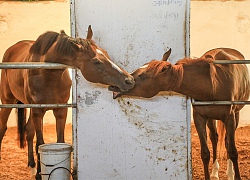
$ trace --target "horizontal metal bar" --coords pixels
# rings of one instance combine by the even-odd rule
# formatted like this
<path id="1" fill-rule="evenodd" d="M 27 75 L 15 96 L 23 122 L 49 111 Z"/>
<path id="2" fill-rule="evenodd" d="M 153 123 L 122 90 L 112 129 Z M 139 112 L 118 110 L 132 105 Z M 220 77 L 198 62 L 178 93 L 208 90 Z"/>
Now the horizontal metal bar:
<path id="1" fill-rule="evenodd" d="M 62 64 L 57 63 L 41 62 L 18 62 L 20 63 L 14 62 L 3 62 L 1 63 L 0 64 L 0 69 L 58 69 L 75 68 L 72 66 L 70 66 Z"/>
<path id="2" fill-rule="evenodd" d="M 214 64 L 250 64 L 250 60 L 216 60 L 215 59 Z"/>
<path id="3" fill-rule="evenodd" d="M 193 99 L 191 101 L 192 105 L 250 105 L 250 101 L 197 101 Z"/>
<path id="4" fill-rule="evenodd" d="M 75 68 L 72 66 L 70 66 L 62 64 L 57 63 L 41 62 L 18 62 L 20 63 L 12 62 L 2 62 L 4 63 L 0 63 L 0 69 L 58 69 Z M 0 108 L 61 108 L 70 107 L 75 108 L 78 106 L 75 104 L 0 104 Z"/>
<path id="5" fill-rule="evenodd" d="M 197 101 L 193 99 L 191 101 L 192 105 L 249 105 L 250 103 L 250 101 Z M 250 60 L 216 60 L 215 59 L 214 64 L 250 64 Z"/>
<path id="6" fill-rule="evenodd" d="M 78 106 L 75 104 L 0 104 L 0 108 L 61 108 L 70 107 L 75 108 Z"/>

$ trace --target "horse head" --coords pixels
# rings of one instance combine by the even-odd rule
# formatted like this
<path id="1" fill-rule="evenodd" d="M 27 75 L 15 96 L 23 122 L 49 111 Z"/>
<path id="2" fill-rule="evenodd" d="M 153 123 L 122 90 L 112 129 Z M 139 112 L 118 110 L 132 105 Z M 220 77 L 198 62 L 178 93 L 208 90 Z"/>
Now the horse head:
<path id="1" fill-rule="evenodd" d="M 169 49 L 163 56 L 162 60 L 161 61 L 157 60 L 154 60 L 150 62 L 145 64 L 136 70 L 131 73 L 131 74 L 134 78 L 135 82 L 136 82 L 134 87 L 128 91 L 126 92 L 121 92 L 118 88 L 113 86 L 109 86 L 109 90 L 114 92 L 113 93 L 113 98 L 115 99 L 123 95 L 134 96 L 136 96 L 148 98 L 152 97 L 159 93 L 162 89 L 161 88 L 161 82 L 166 81 L 166 77 L 164 80 L 164 78 L 171 68 L 172 66 L 169 61 L 168 63 L 167 61 L 171 53 L 171 49 Z"/>
<path id="2" fill-rule="evenodd" d="M 107 52 L 103 49 L 98 46 L 92 39 L 93 33 L 91 27 L 89 25 L 86 39 L 78 38 L 73 38 L 66 35 L 64 31 L 61 31 L 61 33 L 58 37 L 57 45 L 55 45 L 55 50 L 57 46 L 57 52 L 61 52 L 64 47 L 63 54 L 62 58 L 56 58 L 59 60 L 56 62 L 68 65 L 73 66 L 79 69 L 86 80 L 95 83 L 99 83 L 118 87 L 121 92 L 127 91 L 133 87 L 135 83 L 133 76 L 131 75 L 113 62 L 111 60 Z M 64 44 L 67 40 L 68 47 Z"/>

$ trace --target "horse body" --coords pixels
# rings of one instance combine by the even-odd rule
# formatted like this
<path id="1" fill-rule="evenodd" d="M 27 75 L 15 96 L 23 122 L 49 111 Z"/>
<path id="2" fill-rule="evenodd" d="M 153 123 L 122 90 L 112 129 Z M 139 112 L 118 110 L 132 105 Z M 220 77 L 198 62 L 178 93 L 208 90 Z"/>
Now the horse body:
<path id="1" fill-rule="evenodd" d="M 102 49 L 92 40 L 92 30 L 89 26 L 87 37 L 89 39 L 73 38 L 69 37 L 62 30 L 61 34 L 54 32 L 47 32 L 43 34 L 35 41 L 21 41 L 15 44 L 6 50 L 3 58 L 3 62 L 54 62 L 74 66 L 79 69 L 85 78 L 91 82 L 119 86 L 122 91 L 126 91 L 134 86 L 134 80 L 131 75 L 113 63 L 110 59 L 106 51 Z M 67 103 L 70 96 L 71 80 L 67 69 L 3 69 L 1 76 L 1 98 L 2 104 L 12 104 L 16 103 L 31 104 L 56 104 Z M 36 132 L 36 154 L 39 145 L 44 144 L 42 122 L 43 124 L 43 118 L 47 110 L 52 110 L 56 120 L 57 143 L 64 143 L 64 132 L 67 114 L 67 108 L 32 108 L 26 125 L 24 118 L 19 118 L 18 128 L 20 129 L 20 147 L 23 148 L 25 144 L 24 142 L 24 127 L 26 131 L 26 139 L 28 143 L 28 166 L 32 168 L 33 173 L 36 164 L 34 160 L 33 145 L 33 139 Z M 2 108 L 0 112 L 0 151 L 2 140 L 7 128 L 7 122 L 11 109 L 9 108 Z M 40 170 L 39 155 L 38 158 L 36 179 L 42 178 L 39 174 Z M 25 109 L 19 108 L 20 111 Z M 19 113 L 23 115 L 26 113 Z"/>
<path id="2" fill-rule="evenodd" d="M 35 69 L 9 69 L 7 70 L 3 70 L 3 75 L 1 83 L 1 90 L 2 94 L 6 94 L 5 99 L 13 99 L 12 97 L 8 97 L 8 93 L 10 96 L 14 96 L 16 101 L 18 100 L 25 104 L 39 104 L 66 103 L 69 99 L 71 84 L 71 80 L 67 69 L 61 70 Z M 33 62 L 33 56 L 29 56 L 29 48 L 33 45 L 34 41 L 21 41 L 13 46 L 7 50 L 3 59 L 3 62 Z M 20 50 L 13 53 L 12 49 L 17 49 Z"/>
<path id="3" fill-rule="evenodd" d="M 2 70 L 1 83 L 1 98 L 2 104 L 14 104 L 20 101 L 24 104 L 42 104 L 67 103 L 70 96 L 71 80 L 67 69 L 61 70 L 33 69 L 6 69 Z M 27 134 L 26 138 L 28 143 L 28 166 L 32 168 L 32 176 L 34 176 L 36 172 L 34 169 L 35 165 L 33 149 L 33 139 L 37 128 L 37 141 L 36 152 L 39 145 L 44 143 L 41 124 L 46 111 L 51 109 L 43 108 L 38 109 L 31 109 L 30 115 L 26 127 Z M 34 44 L 35 41 L 20 41 L 6 50 L 6 52 L 3 58 L 3 62 L 36 62 L 42 58 L 39 59 L 37 55 L 31 55 L 29 51 L 30 47 Z M 56 118 L 57 130 L 58 137 L 57 138 L 57 142 L 64 142 L 64 127 L 66 122 L 67 112 L 67 108 L 57 109 L 59 108 L 52 108 L 53 112 Z M 0 140 L 2 140 L 6 128 L 6 125 L 9 115 L 11 109 L 6 109 L 2 108 L 1 113 Z M 24 147 L 25 142 L 20 142 L 20 147 Z M 21 126 L 26 122 L 20 122 Z M 40 166 L 38 162 L 38 173 Z M 34 130 L 33 122 L 34 121 L 35 128 Z M 24 134 L 19 135 L 24 137 Z M 24 141 L 25 137 L 21 140 Z"/>
<path id="4" fill-rule="evenodd" d="M 122 95 L 139 96 L 148 98 L 154 96 L 161 91 L 174 91 L 188 96 L 194 99 L 204 101 L 235 101 L 248 100 L 250 94 L 249 89 L 250 84 L 248 70 L 246 65 L 240 64 L 213 64 L 214 60 L 243 60 L 244 56 L 236 50 L 227 48 L 217 48 L 207 52 L 200 58 L 195 59 L 185 58 L 179 61 L 174 65 L 166 61 L 170 54 L 169 51 L 164 55 L 162 61 L 153 60 L 135 71 L 132 74 L 136 82 L 134 88 L 126 92 L 121 92 L 115 87 L 111 86 L 108 88 L 114 92 L 114 99 Z M 234 172 L 237 180 L 241 179 L 238 164 L 238 155 L 235 143 L 235 133 L 239 120 L 239 112 L 243 107 L 245 105 L 201 105 L 203 106 L 193 105 L 193 116 L 195 125 L 200 139 L 201 149 L 201 155 L 204 166 L 205 179 L 210 179 L 208 166 L 210 158 L 210 153 L 207 144 L 207 139 L 206 124 L 210 130 L 210 137 L 213 147 L 213 161 L 214 163 L 211 177 L 218 178 L 218 170 L 217 151 L 218 135 L 216 128 L 215 120 L 219 120 L 224 124 L 226 131 L 225 143 L 228 156 L 228 178 L 230 179 L 234 178 Z"/>

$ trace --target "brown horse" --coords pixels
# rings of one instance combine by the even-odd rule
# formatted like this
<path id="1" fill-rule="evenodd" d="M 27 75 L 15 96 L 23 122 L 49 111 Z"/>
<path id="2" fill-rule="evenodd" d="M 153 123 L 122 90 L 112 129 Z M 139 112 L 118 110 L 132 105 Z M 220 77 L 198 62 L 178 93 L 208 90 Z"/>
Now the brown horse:
<path id="1" fill-rule="evenodd" d="M 36 41 L 30 41 L 26 40 L 18 42 L 6 50 L 3 58 L 3 62 L 53 62 L 73 66 L 81 70 L 82 75 L 90 82 L 118 86 L 122 92 L 133 88 L 135 83 L 133 77 L 128 73 L 119 67 L 111 61 L 107 52 L 99 47 L 92 39 L 93 34 L 90 26 L 88 27 L 87 39 L 77 38 L 72 38 L 66 35 L 64 31 L 58 33 L 49 31 L 39 36 Z M 67 103 L 70 96 L 71 80 L 67 69 L 51 70 L 53 69 L 8 69 L 2 70 L 1 79 L 1 98 L 2 104 L 13 104 L 17 103 L 30 104 L 36 104 Z M 36 146 L 36 154 L 39 145 L 44 144 L 43 131 L 42 125 L 44 114 L 50 108 L 34 108 L 30 110 L 30 115 L 26 126 L 25 121 L 17 123 L 22 130 L 25 126 L 26 132 L 26 139 L 28 143 L 28 164 L 34 171 L 35 165 L 33 150 L 33 140 L 35 132 L 37 137 Z M 60 143 L 64 142 L 64 132 L 67 113 L 67 108 L 52 108 L 56 121 L 57 142 Z M 11 109 L 2 108 L 0 112 L 0 150 L 2 140 L 7 128 L 7 122 Z M 25 145 L 24 141 L 25 139 L 23 130 L 20 136 L 20 145 L 22 149 Z M 40 163 L 37 163 L 37 178 L 42 178 L 39 176 L 40 168 Z"/>
<path id="2" fill-rule="evenodd" d="M 240 64 L 228 64 L 224 65 L 220 64 L 213 64 L 214 60 L 244 60 L 244 56 L 236 50 L 228 48 L 219 48 L 208 51 L 200 58 L 195 59 L 185 58 L 179 61 L 174 65 L 166 61 L 170 55 L 170 51 L 164 54 L 162 61 L 153 60 L 135 71 L 132 74 L 136 82 L 134 88 L 126 92 L 120 92 L 118 88 L 111 86 L 108 89 L 114 91 L 114 98 L 124 95 L 137 96 L 149 98 L 154 96 L 161 91 L 173 91 L 193 98 L 197 100 L 210 101 L 218 100 L 225 101 L 235 101 L 248 100 L 249 96 L 249 76 L 247 66 Z M 201 106 L 193 105 L 193 116 L 195 125 L 200 139 L 201 149 L 201 156 L 204 166 L 205 179 L 210 179 L 209 174 L 209 167 L 210 154 L 207 143 L 206 123 L 210 130 L 210 137 L 213 147 L 213 170 L 211 177 L 218 178 L 218 164 L 216 152 L 217 150 L 218 135 L 215 124 L 215 120 L 219 120 L 224 124 L 226 131 L 225 145 L 227 150 L 228 158 L 228 168 L 227 173 L 229 179 L 233 179 L 235 172 L 235 179 L 239 180 L 241 178 L 238 166 L 238 155 L 235 143 L 235 133 L 239 120 L 239 112 L 243 107 L 245 105 L 205 105 Z"/>

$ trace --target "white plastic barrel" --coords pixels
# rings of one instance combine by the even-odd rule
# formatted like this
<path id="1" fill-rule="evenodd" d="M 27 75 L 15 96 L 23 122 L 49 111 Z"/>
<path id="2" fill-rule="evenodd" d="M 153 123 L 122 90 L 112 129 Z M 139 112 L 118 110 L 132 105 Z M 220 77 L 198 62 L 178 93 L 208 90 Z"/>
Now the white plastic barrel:
<path id="1" fill-rule="evenodd" d="M 48 144 L 44 144 L 39 146 L 38 152 L 40 155 L 41 172 L 42 180 L 69 180 L 71 176 L 71 157 L 72 147 L 70 144 L 64 143 L 50 143 Z"/>

